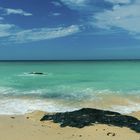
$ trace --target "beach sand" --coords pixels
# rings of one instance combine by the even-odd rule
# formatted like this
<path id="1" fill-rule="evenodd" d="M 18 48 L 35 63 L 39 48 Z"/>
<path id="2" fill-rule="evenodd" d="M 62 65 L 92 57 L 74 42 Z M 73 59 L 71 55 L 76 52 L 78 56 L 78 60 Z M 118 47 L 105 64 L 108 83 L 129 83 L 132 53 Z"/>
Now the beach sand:
<path id="1" fill-rule="evenodd" d="M 77 128 L 67 127 L 61 128 L 59 125 L 49 121 L 47 122 L 39 122 L 40 118 L 44 115 L 44 112 L 36 111 L 36 112 L 20 116 L 0 116 L 0 140 L 70 140 L 119 140 L 140 140 L 140 134 L 133 131 L 128 128 L 121 128 L 112 126 L 102 125 L 98 125 L 81 128 L 82 129 Z M 140 119 L 140 112 L 137 112 L 130 114 Z"/>

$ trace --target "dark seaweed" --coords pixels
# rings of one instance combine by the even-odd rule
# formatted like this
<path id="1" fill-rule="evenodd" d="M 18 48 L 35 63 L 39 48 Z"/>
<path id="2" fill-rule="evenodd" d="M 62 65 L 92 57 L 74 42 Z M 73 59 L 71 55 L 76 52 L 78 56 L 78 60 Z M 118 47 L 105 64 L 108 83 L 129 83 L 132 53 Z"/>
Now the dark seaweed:
<path id="1" fill-rule="evenodd" d="M 50 114 L 43 116 L 40 121 L 44 121 L 53 120 L 54 123 L 59 123 L 61 127 L 65 127 L 68 126 L 72 127 L 83 128 L 83 127 L 92 125 L 97 124 L 104 124 L 121 127 L 126 127 L 131 128 L 129 129 L 136 131 L 134 132 L 140 133 L 140 120 L 139 120 L 136 118 L 131 116 L 123 115 L 119 113 L 110 111 L 101 110 L 89 108 L 84 108 L 82 109 L 70 112 L 58 113 L 52 115 L 48 115 Z"/>

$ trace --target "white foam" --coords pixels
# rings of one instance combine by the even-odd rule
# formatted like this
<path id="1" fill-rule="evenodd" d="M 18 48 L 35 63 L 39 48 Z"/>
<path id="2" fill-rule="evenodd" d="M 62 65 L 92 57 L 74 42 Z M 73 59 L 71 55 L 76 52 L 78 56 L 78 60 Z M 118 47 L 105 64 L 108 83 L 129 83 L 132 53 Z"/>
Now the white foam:
<path id="1" fill-rule="evenodd" d="M 16 93 L 14 92 L 18 91 L 10 87 L 0 87 L 0 94 L 1 94 L 5 95 L 11 93 Z"/>
<path id="2" fill-rule="evenodd" d="M 59 111 L 60 112 L 74 110 L 78 108 L 73 108 L 69 107 L 65 104 L 61 104 L 61 105 L 55 102 L 55 99 L 58 99 L 58 98 L 63 100 L 67 99 L 67 101 L 72 100 L 74 100 L 74 102 L 85 101 L 97 101 L 100 103 L 101 100 L 103 100 L 102 95 L 106 95 L 110 94 L 111 95 L 115 95 L 115 91 L 113 92 L 109 90 L 95 90 L 91 88 L 81 88 L 73 87 L 71 90 L 69 86 L 57 86 L 55 89 L 54 97 L 56 95 L 56 98 L 50 96 L 54 94 L 53 93 L 54 89 L 46 89 L 28 90 L 26 91 L 9 87 L 0 87 L 0 98 L 1 96 L 0 103 L 0 114 L 23 114 L 37 110 L 45 111 L 50 112 L 55 112 Z M 113 105 L 109 108 L 106 109 L 111 110 L 119 112 L 124 114 L 128 114 L 135 111 L 140 111 L 140 103 L 133 102 L 129 102 L 131 101 L 130 97 L 128 100 L 128 104 L 126 105 Z M 42 99 L 36 99 L 42 95 L 47 95 L 46 98 L 48 97 L 48 100 Z M 120 95 L 121 91 L 117 91 L 117 95 Z M 28 97 L 30 97 L 33 99 L 24 99 Z M 27 96 L 30 95 L 32 96 Z"/>
<path id="3" fill-rule="evenodd" d="M 49 102 L 44 100 L 34 99 L 36 100 L 22 99 L 2 99 L 4 100 L 0 100 L 0 115 L 19 115 L 32 112 L 38 110 L 48 112 L 60 112 L 76 110 L 76 108 L 72 108 L 57 104 L 57 103 L 49 101 Z"/>
<path id="4" fill-rule="evenodd" d="M 26 90 L 28 91 L 24 90 L 21 90 L 9 87 L 0 87 L 0 95 L 17 95 L 21 96 L 26 95 L 40 95 L 46 93 L 46 89 L 42 89 L 32 90 Z"/>
<path id="5" fill-rule="evenodd" d="M 3 98 L 5 99 L 0 99 L 0 115 L 20 115 L 32 112 L 38 110 L 48 112 L 58 112 L 71 111 L 79 109 L 78 107 L 76 108 L 71 106 L 71 107 L 65 104 L 61 104 L 57 102 L 51 100 L 33 99 L 25 99 L 13 98 L 15 99 Z M 111 110 L 117 112 L 119 112 L 123 114 L 128 114 L 136 111 L 140 111 L 140 103 L 137 103 L 131 102 L 127 105 L 114 105 L 106 110 Z"/>
<path id="6" fill-rule="evenodd" d="M 140 111 L 140 103 L 137 103 L 131 102 L 127 105 L 114 105 L 110 108 L 114 111 L 119 112 L 123 114 L 129 114 L 133 112 Z"/>

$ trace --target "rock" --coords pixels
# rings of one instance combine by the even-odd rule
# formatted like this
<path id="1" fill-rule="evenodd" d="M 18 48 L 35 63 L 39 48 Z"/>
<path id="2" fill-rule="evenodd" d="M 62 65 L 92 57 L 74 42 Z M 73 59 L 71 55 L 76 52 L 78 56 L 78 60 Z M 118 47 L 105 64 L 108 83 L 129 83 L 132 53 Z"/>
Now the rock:
<path id="1" fill-rule="evenodd" d="M 44 121 L 53 120 L 54 123 L 59 123 L 61 127 L 65 127 L 68 126 L 73 127 L 82 128 L 86 126 L 97 124 L 104 124 L 116 126 L 121 127 L 127 127 L 139 133 L 140 133 L 140 120 L 131 116 L 123 115 L 119 113 L 115 112 L 102 110 L 88 108 L 84 108 L 82 109 L 70 112 L 59 113 L 47 115 L 43 116 L 40 121 Z"/>
<path id="2" fill-rule="evenodd" d="M 32 72 L 28 74 L 35 74 L 40 75 L 44 75 L 44 73 L 42 72 Z"/>
<path id="3" fill-rule="evenodd" d="M 113 132 L 109 132 L 108 131 L 107 136 L 114 136 L 117 135 Z"/>

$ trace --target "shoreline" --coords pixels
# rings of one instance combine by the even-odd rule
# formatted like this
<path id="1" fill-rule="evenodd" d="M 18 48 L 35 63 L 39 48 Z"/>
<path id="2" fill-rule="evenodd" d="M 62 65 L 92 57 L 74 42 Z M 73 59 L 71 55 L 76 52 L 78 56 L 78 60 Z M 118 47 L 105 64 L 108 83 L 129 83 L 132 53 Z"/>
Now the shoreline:
<path id="1" fill-rule="evenodd" d="M 20 98 L 10 97 L 6 97 L 1 99 L 0 102 L 0 115 L 7 114 L 5 115 L 15 114 L 22 115 L 28 113 L 33 112 L 37 110 L 51 112 L 59 112 L 72 111 L 77 110 L 81 108 L 96 108 L 106 110 L 114 111 L 119 112 L 123 114 L 129 114 L 133 112 L 140 111 L 140 98 L 133 97 L 130 95 L 126 97 L 125 96 L 111 95 L 110 94 L 106 95 L 107 94 L 103 95 L 101 94 L 97 96 L 96 95 L 95 99 L 78 101 L 72 101 L 56 99 L 46 99 L 27 97 Z M 19 104 L 18 105 L 18 106 L 15 105 Z"/>
<path id="2" fill-rule="evenodd" d="M 49 139 L 53 140 L 60 139 L 66 140 L 70 139 L 75 140 L 89 140 L 93 139 L 100 140 L 100 139 L 107 140 L 134 140 L 139 140 L 140 138 L 140 134 L 130 129 L 125 127 L 121 127 L 111 126 L 103 124 L 96 124 L 93 126 L 87 126 L 83 128 L 68 127 L 60 127 L 59 124 L 48 121 L 41 122 L 40 120 L 43 116 L 43 115 L 47 113 L 39 111 L 35 111 L 35 112 L 23 115 L 0 115 L 0 124 L 1 122 L 0 129 L 0 139 L 9 140 L 40 140 L 38 139 L 44 140 Z M 140 111 L 129 114 L 130 115 L 140 119 Z"/>

